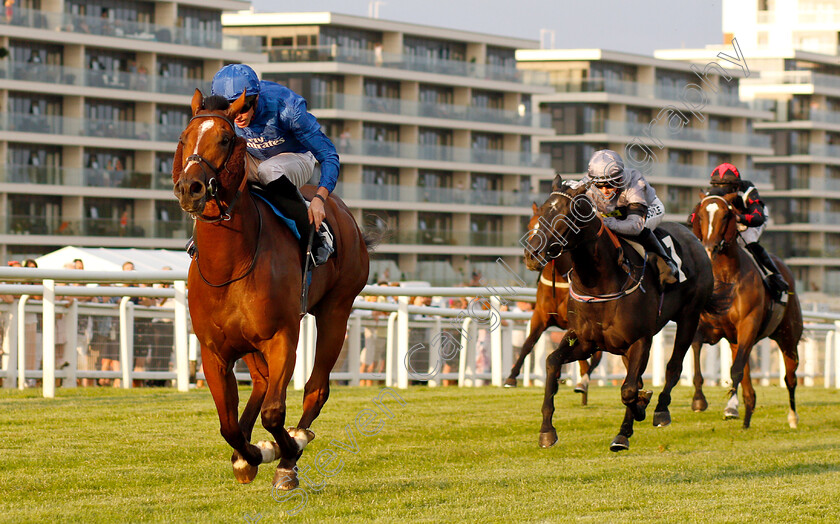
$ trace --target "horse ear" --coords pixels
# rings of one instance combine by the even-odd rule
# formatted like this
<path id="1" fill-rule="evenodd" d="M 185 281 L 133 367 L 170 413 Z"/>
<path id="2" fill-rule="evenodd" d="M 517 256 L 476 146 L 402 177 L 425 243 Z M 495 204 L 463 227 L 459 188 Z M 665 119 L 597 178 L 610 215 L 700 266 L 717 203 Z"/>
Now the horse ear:
<path id="1" fill-rule="evenodd" d="M 233 102 L 231 104 L 227 112 L 228 117 L 233 119 L 239 114 L 243 107 L 245 103 L 246 94 L 246 90 L 243 90 L 242 94 Z"/>
<path id="2" fill-rule="evenodd" d="M 693 219 L 691 224 L 693 233 L 697 238 L 702 240 L 702 232 L 700 223 L 701 221 L 698 215 L 698 211 L 701 205 L 698 203 L 694 210 L 693 215 L 694 219 Z"/>
<path id="3" fill-rule="evenodd" d="M 183 170 L 183 165 L 182 161 L 183 153 L 183 145 L 179 140 L 177 147 L 172 166 L 172 174 L 173 184 L 177 183 Z"/>
<path id="4" fill-rule="evenodd" d="M 195 116 L 199 110 L 204 109 L 204 96 L 202 92 L 197 88 L 195 92 L 191 101 L 191 107 L 193 116 Z"/>
<path id="5" fill-rule="evenodd" d="M 552 192 L 558 191 L 561 189 L 563 180 L 562 179 L 561 174 L 557 173 L 552 183 Z"/>

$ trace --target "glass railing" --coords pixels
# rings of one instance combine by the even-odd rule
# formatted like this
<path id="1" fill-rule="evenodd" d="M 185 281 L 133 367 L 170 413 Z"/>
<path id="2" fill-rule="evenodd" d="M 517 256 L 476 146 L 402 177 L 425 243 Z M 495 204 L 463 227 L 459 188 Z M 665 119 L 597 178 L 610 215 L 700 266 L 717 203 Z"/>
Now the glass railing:
<path id="1" fill-rule="evenodd" d="M 70 235 L 79 236 L 150 238 L 181 238 L 186 239 L 192 223 L 185 220 L 162 221 L 130 220 L 123 224 L 114 219 L 99 219 L 65 220 L 58 218 L 53 218 L 11 215 L 6 217 L 4 234 L 39 235 Z"/>
<path id="2" fill-rule="evenodd" d="M 0 130 L 72 136 L 80 136 L 140 140 L 177 141 L 177 136 L 172 137 L 170 128 L 159 129 L 158 125 L 129 121 L 73 118 L 54 115 L 35 115 L 27 113 L 0 113 Z"/>
<path id="3" fill-rule="evenodd" d="M 82 168 L 64 168 L 23 165 L 6 165 L 0 167 L 0 182 L 9 183 L 96 187 L 112 187 L 136 189 L 153 189 L 170 191 L 172 187 L 171 173 L 158 172 L 153 174 L 131 171 L 108 169 Z"/>
<path id="4" fill-rule="evenodd" d="M 840 124 L 840 112 L 834 111 L 812 109 L 807 113 L 798 114 L 793 115 L 795 120 L 809 120 L 829 123 Z"/>
<path id="5" fill-rule="evenodd" d="M 802 211 L 800 212 L 792 212 L 787 215 L 787 224 L 799 224 L 822 225 L 840 225 L 840 212 L 810 211 Z"/>
<path id="6" fill-rule="evenodd" d="M 557 82 L 552 84 L 559 93 L 602 92 L 647 98 L 661 98 L 671 100 L 680 100 L 684 99 L 683 88 L 672 88 L 658 85 L 622 80 L 598 78 L 584 80 Z M 748 107 L 747 103 L 741 101 L 737 93 L 735 94 L 713 93 L 704 89 L 707 104 L 735 107 Z M 696 94 L 690 93 L 690 99 L 694 100 Z"/>
<path id="7" fill-rule="evenodd" d="M 523 234 L 518 233 L 481 232 L 441 230 L 398 230 L 390 241 L 392 243 L 422 245 L 455 246 L 468 247 L 472 246 L 481 247 L 521 247 L 519 242 Z"/>
<path id="8" fill-rule="evenodd" d="M 105 36 L 130 39 L 140 42 L 170 43 L 231 51 L 260 53 L 261 41 L 259 37 L 231 35 L 224 34 L 220 31 L 210 31 L 121 20 L 52 12 L 16 7 L 7 8 L 7 12 L 11 11 L 12 16 L 10 20 L 6 17 L 0 17 L 0 24 L 14 25 L 38 29 Z"/>
<path id="9" fill-rule="evenodd" d="M 397 201 L 403 202 L 453 204 L 485 206 L 528 207 L 533 201 L 542 202 L 546 199 L 547 195 L 531 193 L 521 193 L 513 191 L 479 190 L 471 190 L 447 188 L 428 188 L 416 186 L 410 186 L 383 184 L 365 184 L 338 182 L 335 192 L 345 200 L 374 200 L 390 202 Z"/>
<path id="10" fill-rule="evenodd" d="M 118 71 L 115 72 L 41 64 L 34 64 L 22 62 L 6 61 L 0 68 L 0 77 L 9 79 L 72 86 L 81 86 L 129 90 L 179 95 L 192 95 L 197 87 L 205 93 L 210 93 L 210 82 L 202 80 L 153 75 Z"/>
<path id="11" fill-rule="evenodd" d="M 337 147 L 340 154 L 435 161 L 486 164 L 510 166 L 547 168 L 549 164 L 548 155 L 509 151 L 472 149 L 443 146 L 410 144 L 405 143 L 368 140 L 347 140 L 338 142 Z"/>
<path id="12" fill-rule="evenodd" d="M 671 133 L 666 125 L 650 125 L 650 122 L 643 123 L 611 120 L 594 120 L 585 122 L 581 129 L 581 133 L 605 133 L 617 135 L 642 137 L 651 135 L 656 139 L 703 142 L 709 142 L 747 147 L 770 148 L 771 142 L 770 136 L 761 134 L 740 133 L 683 127 Z"/>
<path id="13" fill-rule="evenodd" d="M 310 109 L 338 109 L 351 111 L 370 112 L 404 116 L 449 119 L 544 128 L 549 129 L 551 125 L 550 115 L 539 113 L 525 114 L 521 115 L 517 112 L 460 105 L 429 103 L 424 103 L 393 98 L 371 97 L 341 94 L 316 95 L 308 99 Z"/>
<path id="14" fill-rule="evenodd" d="M 329 46 L 291 47 L 276 47 L 264 49 L 270 62 L 326 62 L 330 61 L 388 68 L 502 81 L 543 85 L 549 85 L 548 75 L 540 71 L 525 71 L 514 68 L 472 63 L 464 61 L 432 58 L 424 56 L 383 52 L 379 56 L 372 50 L 333 45 Z"/>
<path id="15" fill-rule="evenodd" d="M 767 71 L 740 81 L 745 84 L 767 85 L 768 84 L 813 84 L 818 86 L 834 88 L 840 88 L 840 75 L 832 75 L 821 73 L 817 73 L 810 71 Z"/>
<path id="16" fill-rule="evenodd" d="M 709 142 L 747 147 L 770 148 L 771 140 L 768 135 L 740 133 L 683 127 L 673 134 L 669 132 L 667 126 L 657 125 L 652 126 L 648 123 L 640 123 L 608 121 L 607 126 L 609 133 L 623 133 L 630 136 L 645 136 L 652 128 L 652 137 L 664 140 L 683 140 L 699 142 Z"/>
<path id="17" fill-rule="evenodd" d="M 804 147 L 796 148 L 793 150 L 791 154 L 808 154 L 815 156 L 819 156 L 836 158 L 840 158 L 840 145 L 812 144 L 807 149 L 807 153 L 804 151 Z"/>

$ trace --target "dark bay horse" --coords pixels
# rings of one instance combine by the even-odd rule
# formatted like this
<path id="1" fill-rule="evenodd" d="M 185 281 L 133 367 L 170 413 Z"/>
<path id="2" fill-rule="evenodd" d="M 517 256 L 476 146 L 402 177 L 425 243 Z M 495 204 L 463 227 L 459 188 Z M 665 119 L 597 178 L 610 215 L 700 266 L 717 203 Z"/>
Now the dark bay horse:
<path id="1" fill-rule="evenodd" d="M 599 348 L 624 357 L 628 372 L 621 388 L 621 398 L 626 407 L 626 414 L 618 434 L 609 446 L 612 451 L 628 449 L 634 421 L 644 420 L 646 408 L 652 395 L 652 391 L 642 391 L 642 374 L 646 368 L 653 336 L 672 320 L 678 324 L 673 353 L 667 366 L 666 383 L 655 412 L 667 412 L 671 390 L 679 378 L 683 358 L 696 332 L 701 311 L 715 306 L 711 265 L 700 243 L 686 227 L 668 222 L 662 225 L 678 246 L 686 280 L 668 287 L 662 293 L 654 259 L 645 260 L 632 249 L 627 249 L 604 225 L 593 203 L 586 194 L 587 185 L 562 183 L 557 177 L 550 198 L 539 208 L 541 233 L 531 236 L 526 247 L 526 265 L 531 269 L 537 268 L 537 259 L 555 259 L 564 252 L 570 252 L 573 269 L 570 274 L 569 329 L 558 347 L 546 360 L 546 385 L 539 442 L 542 448 L 556 444 L 557 434 L 552 422 L 558 374 L 563 363 L 588 358 Z"/>
<path id="2" fill-rule="evenodd" d="M 280 459 L 272 482 L 277 489 L 294 489 L 298 484 L 295 463 L 315 434 L 309 429 L 329 397 L 329 375 L 341 350 L 352 303 L 367 281 L 369 264 L 366 242 L 345 204 L 334 195 L 326 200 L 326 218 L 335 235 L 336 256 L 313 271 L 307 310 L 315 316 L 318 329 L 314 367 L 304 391 L 302 415 L 296 427 L 285 429 L 286 390 L 294 369 L 299 331 L 303 257 L 299 244 L 289 228 L 273 216 L 267 205 L 249 193 L 244 161 L 245 141 L 235 135 L 233 121 L 243 106 L 245 95 L 229 105 L 223 97 L 204 97 L 197 89 L 191 103 L 193 117 L 181 135 L 173 165 L 174 192 L 184 210 L 197 219 L 194 234 L 197 250 L 188 272 L 189 305 L 194 331 L 200 341 L 204 373 L 220 418 L 221 434 L 234 450 L 231 460 L 237 481 L 248 484 L 257 475 L 258 465 Z M 254 386 L 241 418 L 237 421 L 238 391 L 233 366 L 238 358 L 245 358 Z M 250 443 L 252 429 L 258 414 L 276 442 Z M 315 188 L 306 185 L 301 192 L 311 198 Z"/>
<path id="3" fill-rule="evenodd" d="M 518 356 L 505 383 L 505 387 L 515 387 L 525 359 L 531 352 L 543 333 L 552 326 L 565 330 L 568 328 L 567 308 L 569 295 L 568 290 L 569 285 L 565 278 L 571 267 L 571 261 L 569 255 L 565 255 L 549 261 L 541 270 L 538 280 L 535 304 L 531 319 L 529 334 L 522 346 Z M 597 367 L 602 357 L 602 351 L 596 351 L 590 360 L 579 360 L 581 381 L 575 386 L 575 392 L 581 393 L 581 405 L 588 405 L 588 387 L 592 371 Z M 533 215 L 528 225 L 528 230 L 533 232 L 539 218 L 537 204 L 532 204 Z"/>
<path id="4" fill-rule="evenodd" d="M 749 358 L 753 345 L 763 338 L 768 337 L 777 343 L 782 352 L 786 374 L 784 380 L 788 390 L 790 407 L 788 421 L 791 428 L 796 428 L 798 421 L 795 405 L 796 371 L 798 364 L 798 344 L 803 331 L 803 321 L 799 301 L 794 289 L 795 282 L 791 271 L 780 259 L 771 255 L 788 283 L 790 291 L 785 305 L 775 303 L 763 283 L 762 274 L 745 250 L 738 245 L 737 212 L 730 202 L 738 195 L 732 194 L 727 196 L 705 195 L 695 209 L 693 232 L 702 242 L 710 259 L 718 288 L 725 290 L 732 297 L 732 307 L 722 314 L 703 312 L 694 345 L 695 372 L 694 376 L 695 394 L 692 406 L 695 410 L 704 410 L 707 405 L 702 389 L 703 380 L 700 371 L 700 349 L 703 343 L 714 344 L 725 338 L 730 342 L 732 353 L 731 379 L 733 384 L 724 413 L 726 418 L 738 418 L 738 384 L 742 384 L 745 409 L 743 426 L 748 429 L 755 406 L 756 398 L 750 375 Z"/>

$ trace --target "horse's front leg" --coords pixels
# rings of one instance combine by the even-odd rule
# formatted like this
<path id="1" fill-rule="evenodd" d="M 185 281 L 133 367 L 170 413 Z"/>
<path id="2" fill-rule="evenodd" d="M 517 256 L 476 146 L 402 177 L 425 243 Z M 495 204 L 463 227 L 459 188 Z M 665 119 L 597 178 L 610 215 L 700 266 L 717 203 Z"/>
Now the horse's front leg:
<path id="1" fill-rule="evenodd" d="M 574 332 L 568 331 L 554 351 L 546 358 L 545 394 L 542 409 L 543 420 L 541 427 L 539 441 L 540 447 L 547 448 L 553 446 L 557 441 L 557 434 L 552 422 L 553 415 L 555 411 L 554 397 L 558 389 L 559 378 L 563 364 L 589 357 L 586 353 L 588 347 L 578 341 Z M 573 346 L 573 342 L 578 342 Z"/>
<path id="2" fill-rule="evenodd" d="M 666 366 L 666 378 L 665 385 L 659 396 L 658 402 L 654 411 L 653 424 L 656 427 L 668 426 L 671 422 L 669 407 L 671 400 L 671 391 L 676 385 L 681 375 L 685 355 L 697 332 L 699 317 L 691 312 L 682 315 L 677 321 L 677 329 L 672 354 Z"/>
<path id="3" fill-rule="evenodd" d="M 703 344 L 702 340 L 698 339 L 692 343 L 694 366 L 694 374 L 693 383 L 695 391 L 692 401 L 692 410 L 696 412 L 705 411 L 708 407 L 708 403 L 703 392 L 702 388 L 704 381 L 701 370 L 701 352 Z"/>
<path id="4" fill-rule="evenodd" d="M 745 366 L 747 365 L 751 349 L 756 339 L 760 318 L 754 315 L 742 320 L 737 327 L 737 343 L 731 344 L 732 356 L 732 365 L 730 369 L 730 375 L 732 382 L 732 386 L 729 392 L 729 398 L 724 413 L 724 419 L 737 419 L 739 415 L 738 387 L 744 378 Z"/>
<path id="5" fill-rule="evenodd" d="M 263 461 L 263 454 L 260 448 L 250 444 L 237 419 L 238 401 L 238 392 L 237 385 L 233 371 L 233 363 L 223 361 L 205 347 L 202 347 L 202 362 L 206 380 L 216 406 L 220 422 L 220 432 L 227 442 L 235 450 L 231 460 L 235 477 L 239 483 L 249 483 L 255 478 L 259 466 Z"/>
<path id="6" fill-rule="evenodd" d="M 278 332 L 262 349 L 268 368 L 268 386 L 261 410 L 262 424 L 276 440 L 275 456 L 280 459 L 272 482 L 275 489 L 286 490 L 294 489 L 299 485 L 296 464 L 305 446 L 315 437 L 311 433 L 299 432 L 285 429 L 286 405 L 286 390 L 294 370 L 298 335 L 297 323 L 291 329 Z"/>
<path id="7" fill-rule="evenodd" d="M 544 315 L 533 315 L 529 334 L 522 346 L 517 359 L 512 367 L 509 375 L 504 384 L 505 387 L 517 387 L 517 378 L 521 371 L 525 359 L 531 352 L 536 343 L 548 326 Z"/>
<path id="8" fill-rule="evenodd" d="M 579 363 L 581 379 L 579 383 L 575 386 L 574 391 L 581 394 L 581 405 L 586 406 L 588 403 L 588 388 L 590 381 L 592 371 L 597 367 L 601 360 L 603 352 L 601 351 L 596 351 L 592 356 L 590 360 L 580 360 Z"/>
<path id="9" fill-rule="evenodd" d="M 625 417 L 620 428 L 619 434 L 615 437 L 610 445 L 610 450 L 615 452 L 629 449 L 629 439 L 633 433 L 633 421 L 642 421 L 645 417 L 645 410 L 652 396 L 652 390 L 640 390 L 643 383 L 641 377 L 647 365 L 652 338 L 648 336 L 641 339 L 629 347 L 627 362 L 627 374 L 621 388 L 621 398 L 626 407 Z"/>

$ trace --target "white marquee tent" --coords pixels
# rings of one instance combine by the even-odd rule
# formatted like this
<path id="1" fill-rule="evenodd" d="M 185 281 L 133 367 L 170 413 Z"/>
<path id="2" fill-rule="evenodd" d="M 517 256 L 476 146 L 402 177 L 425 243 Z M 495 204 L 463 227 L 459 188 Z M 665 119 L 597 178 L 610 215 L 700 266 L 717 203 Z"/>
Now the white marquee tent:
<path id="1" fill-rule="evenodd" d="M 170 267 L 174 270 L 187 271 L 191 260 L 185 251 L 142 249 L 96 248 L 68 246 L 35 259 L 39 268 L 50 269 L 63 269 L 67 263 L 71 263 L 75 259 L 81 259 L 86 270 L 111 271 L 121 271 L 124 262 L 131 261 L 138 271 L 160 270 L 166 266 Z"/>

